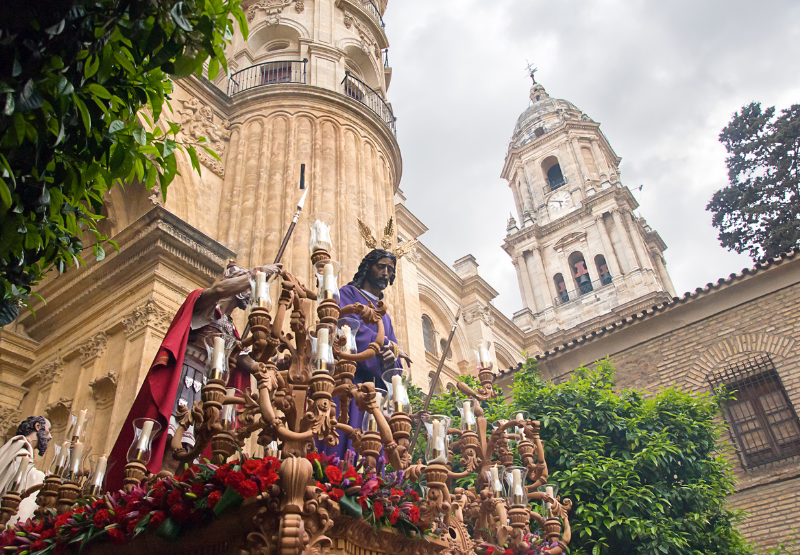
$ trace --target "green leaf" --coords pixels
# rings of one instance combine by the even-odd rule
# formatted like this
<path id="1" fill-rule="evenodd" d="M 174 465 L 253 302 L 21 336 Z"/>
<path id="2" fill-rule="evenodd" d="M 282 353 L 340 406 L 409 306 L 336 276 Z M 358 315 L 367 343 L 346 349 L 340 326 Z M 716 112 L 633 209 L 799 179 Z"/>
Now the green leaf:
<path id="1" fill-rule="evenodd" d="M 352 497 L 345 496 L 340 499 L 339 504 L 341 509 L 344 514 L 357 518 L 362 518 L 362 508 L 360 504 L 356 498 Z"/>
<path id="2" fill-rule="evenodd" d="M 87 62 L 84 66 L 84 78 L 87 79 L 91 78 L 97 71 L 99 67 L 100 61 L 99 56 L 95 54 L 90 57 Z"/>
<path id="3" fill-rule="evenodd" d="M 175 4 L 170 12 L 172 19 L 175 23 L 177 25 L 185 31 L 189 32 L 193 30 L 193 28 L 189 21 L 185 19 L 182 13 L 184 2 L 180 1 Z"/>
<path id="4" fill-rule="evenodd" d="M 146 131 L 143 127 L 139 127 L 133 131 L 132 135 L 135 141 L 144 147 L 146 145 L 147 137 Z"/>
<path id="5" fill-rule="evenodd" d="M 109 133 L 113 134 L 125 128 L 125 124 L 120 120 L 114 120 L 109 126 Z"/>
<path id="6" fill-rule="evenodd" d="M 98 84 L 92 83 L 87 86 L 88 90 L 93 94 L 101 98 L 106 99 L 111 99 L 111 94 L 106 88 Z"/>
<path id="7" fill-rule="evenodd" d="M 0 199 L 2 202 L 4 208 L 7 209 L 11 207 L 12 202 L 12 198 L 8 187 L 4 180 L 0 177 Z"/>
<path id="8" fill-rule="evenodd" d="M 6 95 L 6 100 L 5 105 L 3 111 L 4 115 L 9 116 L 13 114 L 15 106 L 13 94 L 9 92 Z"/>
<path id="9" fill-rule="evenodd" d="M 218 516 L 228 509 L 240 505 L 243 501 L 243 497 L 231 487 L 227 487 L 220 499 L 212 510 L 215 515 Z"/>
<path id="10" fill-rule="evenodd" d="M 90 132 L 91 126 L 91 118 L 87 108 L 83 101 L 75 94 L 73 94 L 72 99 L 79 111 L 85 128 L 87 132 Z"/>

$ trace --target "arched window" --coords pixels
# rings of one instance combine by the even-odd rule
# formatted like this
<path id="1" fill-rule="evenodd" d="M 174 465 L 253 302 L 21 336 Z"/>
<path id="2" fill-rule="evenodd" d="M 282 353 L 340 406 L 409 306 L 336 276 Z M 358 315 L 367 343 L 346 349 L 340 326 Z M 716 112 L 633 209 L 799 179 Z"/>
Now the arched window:
<path id="1" fill-rule="evenodd" d="M 422 315 L 422 327 L 425 350 L 435 356 L 437 353 L 434 328 L 432 320 L 426 315 Z"/>
<path id="2" fill-rule="evenodd" d="M 553 278 L 558 296 L 557 301 L 559 304 L 564 303 L 569 301 L 569 295 L 565 281 L 561 273 L 557 273 Z"/>
<path id="3" fill-rule="evenodd" d="M 572 272 L 576 287 L 581 295 L 587 294 L 593 290 L 590 274 L 586 266 L 586 262 L 581 252 L 576 251 L 571 254 L 568 259 L 570 268 Z"/>
<path id="4" fill-rule="evenodd" d="M 602 285 L 609 285 L 612 281 L 612 276 L 608 267 L 605 259 L 603 255 L 597 255 L 595 258 L 595 263 L 600 280 Z"/>
<path id="5" fill-rule="evenodd" d="M 566 180 L 563 175 L 558 159 L 554 156 L 549 156 L 542 161 L 542 169 L 546 176 L 547 183 L 550 191 L 556 190 L 566 184 Z"/>

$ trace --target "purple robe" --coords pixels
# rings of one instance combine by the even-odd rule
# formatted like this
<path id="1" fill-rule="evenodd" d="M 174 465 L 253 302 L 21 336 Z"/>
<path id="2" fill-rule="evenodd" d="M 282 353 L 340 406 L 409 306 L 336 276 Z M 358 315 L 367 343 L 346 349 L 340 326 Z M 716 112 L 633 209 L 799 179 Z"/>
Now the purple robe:
<path id="1" fill-rule="evenodd" d="M 379 355 L 367 361 L 357 363 L 356 371 L 353 382 L 357 384 L 367 382 L 374 382 L 376 387 L 385 390 L 386 386 L 382 380 L 382 373 L 385 371 L 382 366 L 382 357 Z M 339 306 L 342 307 L 358 303 L 368 306 L 370 301 L 375 305 L 375 301 L 371 299 L 354 286 L 348 284 L 341 288 Z M 355 337 L 358 352 L 364 352 L 370 343 L 374 342 L 377 338 L 378 329 L 377 324 L 368 325 L 362 322 Z M 351 448 L 351 441 L 340 433 L 340 443 L 334 447 L 325 447 L 320 441 L 316 442 L 318 450 L 342 458 L 346 450 Z M 382 319 L 385 334 L 384 345 L 388 345 L 390 341 L 397 343 L 390 315 L 385 314 Z M 361 428 L 363 413 L 357 409 L 355 401 L 351 400 L 349 413 L 350 417 L 349 425 L 354 428 Z M 337 408 L 337 415 L 339 412 L 339 398 L 334 398 Z M 398 358 L 395 362 L 395 367 L 402 368 L 401 363 Z"/>

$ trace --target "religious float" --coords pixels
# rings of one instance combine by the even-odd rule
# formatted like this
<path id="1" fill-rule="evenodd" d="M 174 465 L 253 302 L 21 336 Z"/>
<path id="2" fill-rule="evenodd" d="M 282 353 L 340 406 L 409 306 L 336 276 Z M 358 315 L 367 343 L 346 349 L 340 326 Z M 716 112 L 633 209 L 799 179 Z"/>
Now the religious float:
<path id="1" fill-rule="evenodd" d="M 318 281 L 314 292 L 285 270 L 271 283 L 258 274 L 253 281 L 248 326 L 241 340 L 221 334 L 208 339 L 207 383 L 201 387 L 201 400 L 178 410 L 178 427 L 171 444 L 174 458 L 186 464 L 180 475 L 146 473 L 159 423 L 143 418 L 134 422 L 136 434 L 128 452 L 123 491 L 106 492 L 104 486 L 109 460 L 96 455 L 85 457 L 86 411 L 74 414 L 68 438 L 57 451 L 43 485 L 24 491 L 13 483 L 2 498 L 0 517 L 2 552 L 16 555 L 84 553 L 92 554 L 281 555 L 367 555 L 388 553 L 422 555 L 558 555 L 568 551 L 571 501 L 557 496 L 548 475 L 538 423 L 522 413 L 489 427 L 479 402 L 498 396 L 487 345 L 477 347 L 479 388 L 458 384 L 465 396 L 456 425 L 447 415 L 412 414 L 407 392 L 408 372 L 396 368 L 384 374 L 385 390 L 372 383 L 354 383 L 356 364 L 378 355 L 384 342 L 383 303 L 338 307 L 338 264 L 331 259 L 330 216 L 311 215 L 311 259 Z M 255 391 L 226 389 L 229 365 L 244 348 L 257 363 Z M 33 520 L 5 527 L 24 497 L 35 494 L 38 507 Z M 364 352 L 357 352 L 352 334 L 363 323 L 378 325 L 378 337 Z M 412 459 L 415 419 L 426 429 L 424 461 Z M 341 457 L 318 452 L 317 446 L 333 447 L 346 440 L 350 446 Z M 262 446 L 260 456 L 249 457 L 243 453 L 247 440 Z M 188 452 L 181 438 L 191 426 L 196 442 Z M 203 464 L 194 463 L 209 445 L 214 456 Z M 270 287 L 279 282 L 276 307 L 272 307 Z M 455 487 L 471 476 L 471 488 Z"/>

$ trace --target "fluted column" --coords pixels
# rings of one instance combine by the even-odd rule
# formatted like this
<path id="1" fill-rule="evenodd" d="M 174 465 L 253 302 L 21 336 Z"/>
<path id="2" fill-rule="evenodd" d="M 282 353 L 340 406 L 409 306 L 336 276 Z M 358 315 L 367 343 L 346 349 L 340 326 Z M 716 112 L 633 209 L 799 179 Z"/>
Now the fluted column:
<path id="1" fill-rule="evenodd" d="M 528 270 L 524 255 L 521 255 L 511 261 L 516 270 L 524 305 L 525 307 L 530 309 L 534 312 L 537 312 L 537 307 L 532 287 L 528 273 Z"/>
<path id="2" fill-rule="evenodd" d="M 677 295 L 673 284 L 666 267 L 666 261 L 661 253 L 653 253 L 653 257 L 659 274 L 664 285 L 667 291 L 671 296 L 676 297 Z"/>
<path id="3" fill-rule="evenodd" d="M 511 183 L 510 187 L 514 199 L 515 207 L 518 213 L 518 219 L 520 222 L 520 227 L 523 227 L 524 208 L 523 208 L 519 190 L 518 189 L 518 183 Z"/>
<path id="4" fill-rule="evenodd" d="M 622 273 L 617 256 L 606 227 L 603 215 L 602 214 L 595 217 L 595 221 L 605 252 L 605 259 L 608 264 L 613 276 L 622 275 Z"/>
<path id="5" fill-rule="evenodd" d="M 535 256 L 532 251 L 525 257 L 525 260 L 527 273 L 531 286 L 532 294 L 532 298 L 540 311 L 544 309 L 546 305 L 546 285 L 542 283 L 537 274 L 536 267 Z M 537 300 L 537 293 L 539 298 Z"/>
<path id="6" fill-rule="evenodd" d="M 518 177 L 516 181 L 521 193 L 523 204 L 523 212 L 528 211 L 533 212 L 533 201 L 528 183 L 523 183 Z"/>
<path id="7" fill-rule="evenodd" d="M 627 229 L 627 228 L 624 224 L 621 212 L 617 207 L 611 211 L 619 239 L 623 247 L 626 260 L 629 266 L 627 271 L 632 271 L 639 268 Z"/>
<path id="8" fill-rule="evenodd" d="M 553 279 L 546 272 L 544 264 L 543 255 L 539 247 L 535 247 L 531 252 L 530 258 L 534 259 L 534 272 L 538 277 L 538 281 L 541 286 L 541 292 L 543 299 L 543 303 L 544 309 L 553 307 L 553 299 L 556 297 L 557 293 Z M 548 295 L 548 290 L 550 294 Z"/>
<path id="9" fill-rule="evenodd" d="M 604 181 L 608 180 L 609 172 L 608 166 L 596 139 L 591 139 L 591 144 L 597 166 L 600 173 L 600 179 Z"/>
<path id="10" fill-rule="evenodd" d="M 624 218 L 628 227 L 632 242 L 638 258 L 641 267 L 647 269 L 653 269 L 653 265 L 649 258 L 643 239 L 639 231 L 637 223 L 631 218 L 630 214 L 627 214 Z"/>
<path id="11" fill-rule="evenodd" d="M 577 138 L 573 137 L 571 140 L 571 144 L 574 155 L 577 160 L 579 167 L 581 171 L 584 183 L 590 180 L 589 175 L 588 168 L 586 168 Z"/>

